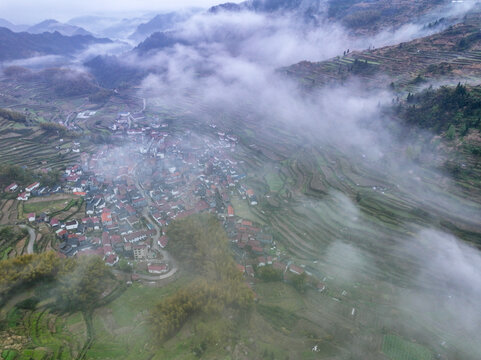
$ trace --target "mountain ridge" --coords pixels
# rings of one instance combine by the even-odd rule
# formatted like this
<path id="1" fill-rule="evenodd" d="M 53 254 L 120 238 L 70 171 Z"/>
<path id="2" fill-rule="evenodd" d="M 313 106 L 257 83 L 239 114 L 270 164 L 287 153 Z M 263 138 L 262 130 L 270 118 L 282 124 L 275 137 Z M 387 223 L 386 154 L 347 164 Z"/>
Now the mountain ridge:
<path id="1" fill-rule="evenodd" d="M 85 49 L 89 45 L 101 43 L 105 44 L 113 42 L 109 39 L 105 38 L 96 38 L 90 35 L 83 35 L 65 36 L 56 31 L 52 33 L 32 34 L 25 32 L 16 33 L 6 28 L 0 28 L 0 51 L 0 61 L 13 60 L 44 55 L 69 55 L 74 52 Z"/>

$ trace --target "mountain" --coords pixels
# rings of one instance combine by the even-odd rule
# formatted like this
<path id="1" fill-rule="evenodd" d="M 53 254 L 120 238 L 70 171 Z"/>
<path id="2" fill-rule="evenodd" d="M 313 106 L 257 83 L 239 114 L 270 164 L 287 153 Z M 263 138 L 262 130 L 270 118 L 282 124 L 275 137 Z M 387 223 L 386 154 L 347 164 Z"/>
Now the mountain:
<path id="1" fill-rule="evenodd" d="M 325 1 L 321 0 L 250 0 L 238 4 L 234 3 L 227 3 L 218 5 L 210 8 L 209 13 L 218 13 L 222 11 L 232 12 L 247 11 L 266 13 L 275 13 L 277 12 L 284 13 L 288 12 L 293 13 L 308 21 L 312 21 L 316 22 L 320 16 L 326 13 L 326 6 Z"/>
<path id="2" fill-rule="evenodd" d="M 38 71 L 32 71 L 28 69 L 17 66 L 11 66 L 4 69 L 4 75 L 11 79 L 14 79 L 17 83 L 26 84 L 30 84 L 34 82 L 44 87 L 44 92 L 59 97 L 67 97 L 93 94 L 99 91 L 100 87 L 96 83 L 94 77 L 88 73 L 82 72 L 68 68 L 49 68 Z"/>
<path id="3" fill-rule="evenodd" d="M 171 47 L 177 44 L 184 45 L 189 45 L 189 42 L 176 36 L 176 33 L 172 31 L 167 31 L 163 32 L 157 32 L 153 34 L 146 39 L 133 50 L 141 54 L 145 54 L 151 50 L 156 50 Z"/>
<path id="4" fill-rule="evenodd" d="M 49 19 L 28 28 L 26 32 L 33 34 L 40 34 L 46 32 L 50 32 L 52 33 L 57 31 L 61 34 L 66 36 L 83 35 L 92 35 L 91 33 L 84 29 L 80 27 L 68 24 L 61 23 L 53 19 Z"/>
<path id="5" fill-rule="evenodd" d="M 449 5 L 453 2 L 446 0 L 420 0 L 416 1 L 408 0 L 399 0 L 394 2 L 391 0 L 377 0 L 373 1 L 353 0 L 328 0 L 328 15 L 331 20 L 339 21 L 348 28 L 355 30 L 374 31 L 378 31 L 384 28 L 394 28 L 415 20 L 428 13 L 437 7 L 444 5 Z"/>
<path id="6" fill-rule="evenodd" d="M 124 84 L 134 84 L 139 81 L 148 74 L 146 71 L 140 68 L 131 66 L 124 63 L 114 56 L 98 56 L 84 63 L 84 65 L 90 69 L 90 71 L 100 85 L 109 88 L 115 88 L 123 85 Z"/>
<path id="7" fill-rule="evenodd" d="M 146 22 L 148 18 L 144 17 L 126 18 L 121 19 L 115 17 L 103 16 L 82 16 L 71 19 L 67 22 L 68 24 L 82 27 L 95 34 L 102 37 L 107 37 L 113 39 L 127 39 L 137 28 L 140 24 Z"/>
<path id="8" fill-rule="evenodd" d="M 64 36 L 58 32 L 37 34 L 32 34 L 25 32 L 15 33 L 6 28 L 0 28 L 0 61 L 12 60 L 44 55 L 69 55 L 73 53 L 84 49 L 89 45 L 101 43 L 111 43 L 111 39 L 101 38 L 96 38 L 90 35 L 86 35 Z"/>
<path id="9" fill-rule="evenodd" d="M 186 11 L 180 12 L 171 12 L 157 15 L 149 21 L 145 23 L 140 24 L 136 29 L 134 33 L 130 37 L 131 39 L 136 40 L 142 40 L 153 33 L 158 32 L 170 30 L 174 28 L 178 24 L 183 22 L 187 20 L 194 15 L 199 12 L 199 9 L 191 9 Z"/>
<path id="10" fill-rule="evenodd" d="M 0 27 L 4 27 L 7 28 L 12 31 L 16 32 L 25 31 L 28 27 L 28 25 L 18 25 L 14 24 L 7 20 L 2 18 L 0 18 Z"/>
<path id="11" fill-rule="evenodd" d="M 399 0 L 395 2 L 391 0 L 250 0 L 238 4 L 234 3 L 221 4 L 208 9 L 212 13 L 217 13 L 223 11 L 229 12 L 250 11 L 262 13 L 289 13 L 311 22 L 316 23 L 328 17 L 331 21 L 338 21 L 351 30 L 366 32 L 375 32 L 385 28 L 397 27 L 412 21 L 431 11 L 438 6 L 451 4 L 451 0 L 421 0 L 417 1 L 407 0 Z"/>

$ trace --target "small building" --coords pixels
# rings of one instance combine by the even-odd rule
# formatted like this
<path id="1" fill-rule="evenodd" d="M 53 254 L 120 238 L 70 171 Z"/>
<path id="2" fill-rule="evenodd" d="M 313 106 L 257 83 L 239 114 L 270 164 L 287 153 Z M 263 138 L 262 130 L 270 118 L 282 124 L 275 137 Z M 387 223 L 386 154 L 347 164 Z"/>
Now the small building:
<path id="1" fill-rule="evenodd" d="M 78 221 L 76 220 L 71 220 L 66 223 L 66 230 L 76 230 L 78 227 Z"/>
<path id="2" fill-rule="evenodd" d="M 161 236 L 158 241 L 158 245 L 162 248 L 165 248 L 168 243 L 168 238 L 165 236 Z"/>
<path id="3" fill-rule="evenodd" d="M 150 264 L 149 262 L 148 267 L 148 272 L 152 274 L 160 274 L 164 273 L 168 271 L 168 267 L 167 264 Z"/>
<path id="4" fill-rule="evenodd" d="M 233 206 L 232 205 L 228 205 L 227 211 L 228 213 L 228 217 L 233 217 L 235 215 Z"/>
<path id="5" fill-rule="evenodd" d="M 266 264 L 267 262 L 265 257 L 258 257 L 257 262 L 258 260 L 258 267 L 262 267 L 267 265 Z"/>
<path id="6" fill-rule="evenodd" d="M 26 192 L 22 192 L 24 193 L 19 194 L 17 198 L 17 200 L 22 201 L 27 201 L 29 197 L 30 194 Z"/>
<path id="7" fill-rule="evenodd" d="M 291 265 L 289 266 L 289 270 L 292 274 L 293 273 L 297 275 L 300 275 L 304 273 L 304 269 L 301 268 L 295 265 Z"/>
<path id="8" fill-rule="evenodd" d="M 112 223 L 112 216 L 110 212 L 103 212 L 101 215 L 102 224 L 107 225 L 111 225 Z"/>
<path id="9" fill-rule="evenodd" d="M 15 183 L 13 183 L 11 184 L 5 188 L 5 192 L 13 192 L 17 190 L 18 189 L 18 185 Z"/>
<path id="10" fill-rule="evenodd" d="M 38 182 L 36 182 L 32 184 L 25 188 L 26 192 L 31 192 L 36 189 L 40 186 L 40 183 Z"/>
<path id="11" fill-rule="evenodd" d="M 119 260 L 119 257 L 117 255 L 113 254 L 110 254 L 106 256 L 104 260 L 106 265 L 110 266 L 114 266 Z"/>
<path id="12" fill-rule="evenodd" d="M 147 246 L 145 245 L 133 245 L 132 248 L 134 255 L 134 259 L 137 260 L 145 259 L 147 256 Z"/>
<path id="13" fill-rule="evenodd" d="M 28 221 L 31 222 L 35 221 L 36 219 L 36 214 L 34 213 L 29 213 L 27 216 Z"/>

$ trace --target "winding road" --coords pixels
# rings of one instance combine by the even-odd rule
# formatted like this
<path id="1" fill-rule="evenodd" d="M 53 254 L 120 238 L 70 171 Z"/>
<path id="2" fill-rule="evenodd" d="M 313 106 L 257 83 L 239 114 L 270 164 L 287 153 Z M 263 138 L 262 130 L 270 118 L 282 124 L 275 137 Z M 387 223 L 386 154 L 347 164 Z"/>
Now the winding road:
<path id="1" fill-rule="evenodd" d="M 34 254 L 34 245 L 36 237 L 36 233 L 35 233 L 34 229 L 26 225 L 19 225 L 20 228 L 27 229 L 27 230 L 29 233 L 29 242 L 27 248 L 27 253 L 30 254 Z"/>
<path id="2" fill-rule="evenodd" d="M 157 251 L 161 253 L 166 262 L 167 262 L 171 265 L 171 269 L 167 273 L 159 275 L 153 276 L 137 274 L 141 279 L 153 281 L 166 279 L 174 275 L 178 271 L 178 267 L 176 262 L 174 258 L 165 250 L 161 248 L 158 242 L 162 234 L 162 229 L 156 222 L 151 219 L 148 208 L 144 208 L 142 212 L 143 217 L 156 229 L 156 235 L 153 241 L 153 248 Z M 142 195 L 147 201 L 149 207 L 153 206 L 154 204 L 151 198 L 145 191 L 141 186 L 137 178 L 134 178 L 136 187 Z"/>

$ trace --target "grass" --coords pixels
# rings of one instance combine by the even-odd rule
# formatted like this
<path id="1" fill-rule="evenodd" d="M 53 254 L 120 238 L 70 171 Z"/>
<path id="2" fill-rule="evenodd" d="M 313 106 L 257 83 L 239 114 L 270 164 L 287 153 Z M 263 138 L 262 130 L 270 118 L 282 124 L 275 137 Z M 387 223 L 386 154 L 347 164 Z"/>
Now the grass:
<path id="1" fill-rule="evenodd" d="M 6 260 L 8 258 L 8 254 L 13 250 L 13 247 L 9 247 L 5 249 L 0 255 L 1 260 Z"/>
<path id="2" fill-rule="evenodd" d="M 61 200 L 46 201 L 38 202 L 32 202 L 28 201 L 23 204 L 23 213 L 36 213 L 38 214 L 42 212 L 51 213 L 60 211 L 66 209 L 69 203 L 68 200 L 63 199 Z"/>
<path id="3" fill-rule="evenodd" d="M 190 279 L 183 277 L 172 283 L 160 288 L 147 286 L 137 283 L 135 283 L 125 291 L 116 299 L 103 308 L 99 309 L 93 316 L 93 325 L 95 336 L 95 340 L 92 346 L 87 353 L 87 358 L 106 359 L 136 359 L 142 357 L 147 358 L 151 350 L 144 347 L 152 340 L 152 335 L 148 324 L 147 317 L 150 310 L 163 298 L 185 284 Z"/>
<path id="4" fill-rule="evenodd" d="M 13 328 L 17 326 L 17 325 L 20 321 L 22 317 L 22 314 L 18 308 L 14 307 L 8 312 L 6 320 L 9 328 Z"/>
<path id="5" fill-rule="evenodd" d="M 386 355 L 392 360 L 430 360 L 434 358 L 430 350 L 421 345 L 409 342 L 396 335 L 385 335 L 383 341 L 382 348 L 382 352 Z"/>
<path id="6" fill-rule="evenodd" d="M 254 214 L 247 203 L 247 200 L 242 199 L 237 196 L 233 196 L 231 199 L 232 204 L 234 208 L 236 216 L 238 216 L 244 219 L 264 224 L 264 221 Z"/>
<path id="7" fill-rule="evenodd" d="M 18 355 L 17 351 L 13 350 L 6 350 L 2 351 L 1 355 L 4 360 L 15 360 Z"/>
<path id="8" fill-rule="evenodd" d="M 265 175 L 265 179 L 269 187 L 272 192 L 277 192 L 281 190 L 284 184 L 282 180 L 277 172 L 269 172 L 269 173 Z"/>
<path id="9" fill-rule="evenodd" d="M 288 312 L 297 312 L 305 308 L 305 304 L 302 295 L 297 292 L 292 286 L 282 282 L 258 282 L 256 285 L 255 290 L 259 298 L 259 303 L 279 307 Z"/>
<path id="10" fill-rule="evenodd" d="M 296 314 L 290 311 L 284 309 L 278 306 L 267 305 L 259 304 L 257 308 L 258 313 L 263 316 L 265 320 L 269 322 L 277 328 L 284 328 L 290 330 L 295 326 L 299 318 Z"/>

